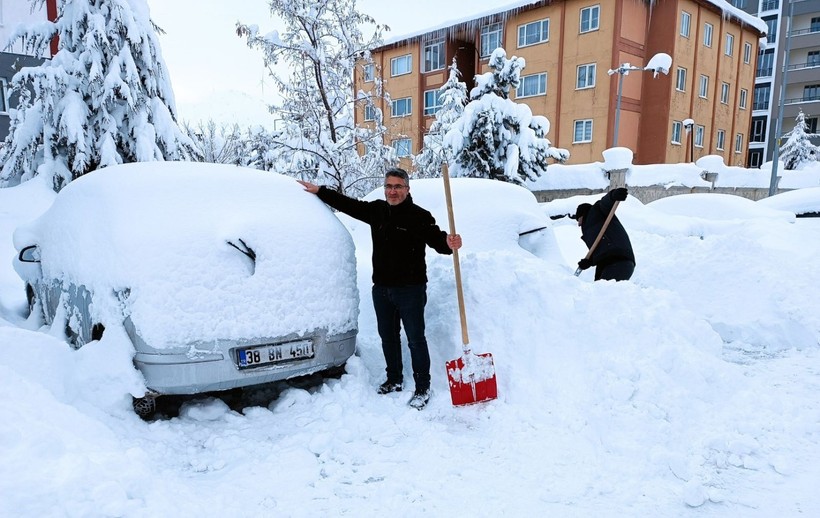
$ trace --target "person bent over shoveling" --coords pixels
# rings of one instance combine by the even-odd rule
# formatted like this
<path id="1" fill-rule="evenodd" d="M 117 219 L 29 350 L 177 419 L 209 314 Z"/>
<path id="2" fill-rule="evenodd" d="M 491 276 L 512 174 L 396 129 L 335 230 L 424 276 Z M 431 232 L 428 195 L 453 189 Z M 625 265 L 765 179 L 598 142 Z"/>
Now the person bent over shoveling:
<path id="1" fill-rule="evenodd" d="M 616 201 L 620 202 L 626 200 L 628 193 L 627 188 L 617 188 L 612 190 L 594 204 L 583 203 L 578 206 L 572 218 L 576 220 L 582 232 L 581 238 L 592 251 L 590 256 L 579 261 L 578 266 L 579 270 L 585 270 L 592 266 L 596 266 L 595 280 L 607 280 L 624 281 L 630 279 L 635 267 L 635 258 L 628 234 L 614 213 L 597 246 L 592 248 Z"/>
<path id="2" fill-rule="evenodd" d="M 297 181 L 309 192 L 315 194 L 326 204 L 352 217 L 370 225 L 373 248 L 372 256 L 373 274 L 372 297 L 386 365 L 387 380 L 378 387 L 379 395 L 402 391 L 403 377 L 400 325 L 403 325 L 410 349 L 415 387 L 415 392 L 409 403 L 412 407 L 422 409 L 430 398 L 430 359 L 425 332 L 424 310 L 426 303 L 426 246 L 441 254 L 450 255 L 462 246 L 461 236 L 457 234 L 448 235 L 438 227 L 430 212 L 414 204 L 409 192 L 409 176 L 403 169 L 391 168 L 386 171 L 384 188 L 386 200 L 364 201 L 352 199 L 324 186 L 320 187 L 306 181 Z"/>

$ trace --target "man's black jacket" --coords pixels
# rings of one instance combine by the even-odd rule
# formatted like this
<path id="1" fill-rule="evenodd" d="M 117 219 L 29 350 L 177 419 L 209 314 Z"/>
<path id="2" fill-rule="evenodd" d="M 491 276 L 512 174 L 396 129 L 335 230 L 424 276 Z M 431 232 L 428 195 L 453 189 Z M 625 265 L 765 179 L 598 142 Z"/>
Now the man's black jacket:
<path id="1" fill-rule="evenodd" d="M 603 265 L 623 260 L 630 260 L 635 264 L 635 258 L 628 234 L 616 216 L 614 215 L 601 240 L 590 258 L 593 265 Z M 581 228 L 582 232 L 582 238 L 588 248 L 592 246 L 606 219 L 614 203 L 612 190 L 593 205 L 583 219 Z"/>
<path id="2" fill-rule="evenodd" d="M 373 266 L 373 284 L 387 286 L 402 286 L 426 283 L 426 246 L 429 246 L 441 254 L 453 254 L 446 241 L 446 233 L 439 228 L 430 212 L 414 204 L 410 195 L 401 203 L 395 206 L 389 205 L 385 200 L 365 201 L 352 199 L 322 185 L 318 193 L 319 198 L 328 205 L 352 217 L 370 225 L 373 244 L 372 262 Z"/>

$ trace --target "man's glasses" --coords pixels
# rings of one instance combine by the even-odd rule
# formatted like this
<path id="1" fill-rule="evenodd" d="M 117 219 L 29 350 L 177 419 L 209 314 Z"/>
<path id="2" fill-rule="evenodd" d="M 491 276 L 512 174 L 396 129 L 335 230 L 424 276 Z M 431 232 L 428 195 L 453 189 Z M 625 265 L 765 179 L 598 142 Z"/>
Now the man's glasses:
<path id="1" fill-rule="evenodd" d="M 406 185 L 398 184 L 385 184 L 384 187 L 385 190 L 390 190 L 394 191 L 401 190 L 407 187 Z"/>

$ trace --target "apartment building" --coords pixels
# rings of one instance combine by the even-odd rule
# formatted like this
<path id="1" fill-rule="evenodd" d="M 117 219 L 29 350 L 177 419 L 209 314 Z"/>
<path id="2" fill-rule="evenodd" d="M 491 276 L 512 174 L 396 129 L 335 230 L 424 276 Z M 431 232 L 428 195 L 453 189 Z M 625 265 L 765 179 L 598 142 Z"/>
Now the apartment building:
<path id="1" fill-rule="evenodd" d="M 57 6 L 57 0 L 46 0 L 46 9 L 32 13 L 30 2 L 21 0 L 0 0 L 0 143 L 4 140 L 8 134 L 10 125 L 9 110 L 16 105 L 16 99 L 10 95 L 9 85 L 14 74 L 24 66 L 35 66 L 43 61 L 26 54 L 19 41 L 7 48 L 6 44 L 19 24 L 36 22 L 48 19 L 56 20 Z M 56 53 L 56 42 L 53 42 L 51 51 Z"/>
<path id="2" fill-rule="evenodd" d="M 602 160 L 602 151 L 614 146 L 616 110 L 619 114 L 618 145 L 633 149 L 635 164 L 686 162 L 707 155 L 722 155 L 726 164 L 745 165 L 751 114 L 751 96 L 755 82 L 755 58 L 767 25 L 757 18 L 724 2 L 705 0 L 662 0 L 654 2 L 635 0 L 576 0 L 528 1 L 454 25 L 443 26 L 391 40 L 373 51 L 374 65 L 357 67 L 356 89 L 369 90 L 380 76 L 393 102 L 380 104 L 392 143 L 409 168 L 409 155 L 418 153 L 438 107 L 437 89 L 447 80 L 447 68 L 454 56 L 469 90 L 475 75 L 488 71 L 487 58 L 496 47 L 504 47 L 509 58 L 514 55 L 526 59 L 521 84 L 511 99 L 528 105 L 534 114 L 546 116 L 552 122 L 549 138 L 555 146 L 570 150 L 570 163 L 588 163 Z M 640 71 L 608 75 L 608 71 L 625 65 L 644 67 L 659 52 L 673 57 L 668 75 Z M 357 123 L 365 124 L 374 117 L 361 108 L 357 113 Z"/>
<path id="3" fill-rule="evenodd" d="M 778 139 L 777 130 L 778 117 L 781 124 L 780 137 L 794 128 L 796 115 L 802 110 L 811 132 L 817 133 L 820 114 L 820 0 L 732 0 L 733 5 L 761 18 L 768 26 L 766 41 L 760 48 L 757 61 L 750 139 L 746 167 L 757 167 L 773 158 Z M 820 146 L 820 138 L 813 142 Z"/>

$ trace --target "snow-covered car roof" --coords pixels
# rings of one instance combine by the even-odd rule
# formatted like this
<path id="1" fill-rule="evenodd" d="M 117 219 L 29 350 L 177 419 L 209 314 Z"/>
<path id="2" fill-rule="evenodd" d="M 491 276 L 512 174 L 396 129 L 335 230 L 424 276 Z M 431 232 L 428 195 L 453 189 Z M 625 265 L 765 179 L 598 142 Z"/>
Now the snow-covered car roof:
<path id="1" fill-rule="evenodd" d="M 647 203 L 646 206 L 669 215 L 687 216 L 716 221 L 724 221 L 746 219 L 782 219 L 788 221 L 794 221 L 794 215 L 786 211 L 768 207 L 737 195 L 713 193 L 693 193 L 684 195 L 670 196 Z"/>
<path id="2" fill-rule="evenodd" d="M 32 223 L 19 227 L 13 236 L 17 250 L 31 244 L 39 245 L 44 278 L 85 285 L 94 295 L 94 310 L 98 315 L 130 314 L 139 334 L 153 346 L 255 337 L 272 337 L 324 327 L 334 333 L 354 327 L 359 312 L 354 246 L 350 235 L 323 203 L 289 177 L 235 166 L 179 162 L 153 162 L 108 167 L 83 176 L 62 190 L 48 211 Z M 240 239 L 254 252 L 255 260 L 227 243 L 244 247 Z M 122 310 L 118 306 L 116 294 L 130 289 Z"/>
<path id="3" fill-rule="evenodd" d="M 816 214 L 820 215 L 820 187 L 810 187 L 784 192 L 770 197 L 759 200 L 757 203 L 763 206 L 774 209 L 790 211 L 797 215 L 808 214 Z"/>
<path id="4" fill-rule="evenodd" d="M 496 180 L 473 178 L 452 178 L 450 182 L 456 231 L 461 234 L 471 250 L 481 250 L 520 249 L 519 235 L 538 229 L 550 226 L 550 220 L 545 216 L 532 192 L 520 186 Z M 410 190 L 414 203 L 431 212 L 442 230 L 449 231 L 448 217 L 443 178 L 429 179 L 410 179 Z M 366 200 L 384 199 L 383 189 L 377 189 L 365 196 Z"/>

